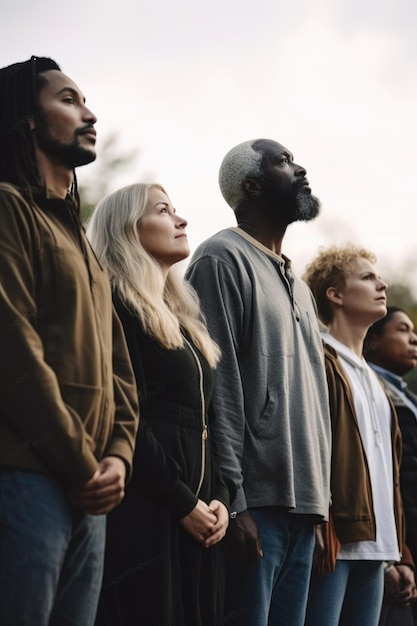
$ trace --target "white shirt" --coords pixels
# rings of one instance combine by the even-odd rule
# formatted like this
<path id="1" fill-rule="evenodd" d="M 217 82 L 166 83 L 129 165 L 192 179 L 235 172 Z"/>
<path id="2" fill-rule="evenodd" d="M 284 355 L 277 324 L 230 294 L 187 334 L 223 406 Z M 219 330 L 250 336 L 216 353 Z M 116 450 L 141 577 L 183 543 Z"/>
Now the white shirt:
<path id="1" fill-rule="evenodd" d="M 361 437 L 369 470 L 376 524 L 376 541 L 365 541 L 342 544 L 338 559 L 388 560 L 397 561 L 400 557 L 395 521 L 393 497 L 393 479 L 391 425 L 391 407 L 376 375 L 363 358 L 359 358 L 352 350 L 328 334 L 323 334 L 323 340 L 337 351 L 342 367 L 350 384 Z"/>

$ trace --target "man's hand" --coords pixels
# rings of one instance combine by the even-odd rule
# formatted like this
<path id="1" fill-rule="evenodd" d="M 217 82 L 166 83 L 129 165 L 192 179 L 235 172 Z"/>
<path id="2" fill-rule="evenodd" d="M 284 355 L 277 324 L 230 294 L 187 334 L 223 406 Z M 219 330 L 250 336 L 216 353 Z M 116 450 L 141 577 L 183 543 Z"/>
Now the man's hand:
<path id="1" fill-rule="evenodd" d="M 87 513 L 93 515 L 99 515 L 108 513 L 116 506 L 120 503 L 124 496 L 126 469 L 125 464 L 121 458 L 109 456 L 103 459 L 99 464 L 99 468 L 90 480 L 79 489 L 71 492 L 70 497 L 72 503 L 82 509 Z"/>
<path id="2" fill-rule="evenodd" d="M 415 580 L 414 571 L 407 565 L 402 565 L 400 564 L 393 567 L 387 572 L 385 574 L 384 587 L 385 601 L 391 604 L 395 604 L 401 606 L 407 606 L 412 602 L 414 602 L 417 598 L 416 584 Z"/>
<path id="3" fill-rule="evenodd" d="M 217 519 L 214 513 L 205 502 L 199 499 L 195 507 L 190 513 L 180 520 L 181 526 L 197 541 L 204 545 L 207 538 L 211 537 L 212 529 L 215 527 Z"/>
<path id="4" fill-rule="evenodd" d="M 245 566 L 263 557 L 263 554 L 257 525 L 247 509 L 237 514 L 235 518 L 231 520 L 225 540 L 225 548 L 228 553 L 230 558 L 237 563 Z"/>
<path id="5" fill-rule="evenodd" d="M 326 547 L 323 535 L 323 529 L 322 524 L 318 524 L 314 526 L 315 545 L 313 555 L 313 567 L 317 568 L 321 560 L 324 556 L 326 552 Z"/>

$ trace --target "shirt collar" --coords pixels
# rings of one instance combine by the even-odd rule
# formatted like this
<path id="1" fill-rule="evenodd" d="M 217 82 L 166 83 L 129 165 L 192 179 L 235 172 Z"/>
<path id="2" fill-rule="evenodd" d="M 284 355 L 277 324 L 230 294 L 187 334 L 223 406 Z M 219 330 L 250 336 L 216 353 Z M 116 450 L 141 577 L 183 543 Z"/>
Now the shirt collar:
<path id="1" fill-rule="evenodd" d="M 369 363 L 370 367 L 377 373 L 401 391 L 405 390 L 407 387 L 407 383 L 399 376 L 390 371 L 375 364 Z"/>

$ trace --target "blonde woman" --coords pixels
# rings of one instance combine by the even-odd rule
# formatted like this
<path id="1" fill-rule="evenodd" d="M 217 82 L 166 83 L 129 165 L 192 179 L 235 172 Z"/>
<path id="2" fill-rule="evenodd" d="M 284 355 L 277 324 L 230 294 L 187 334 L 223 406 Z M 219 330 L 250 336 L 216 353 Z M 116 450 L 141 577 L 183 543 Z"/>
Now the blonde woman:
<path id="1" fill-rule="evenodd" d="M 332 427 L 331 491 L 332 495 L 331 512 L 337 536 L 341 544 L 333 572 L 320 576 L 313 572 L 308 603 L 306 626 L 377 626 L 381 610 L 384 585 L 384 564 L 399 561 L 403 538 L 401 498 L 399 488 L 400 434 L 395 412 L 374 373 L 362 356 L 364 338 L 371 324 L 386 315 L 386 285 L 375 266 L 375 255 L 361 247 L 347 244 L 323 249 L 306 269 L 305 278 L 316 299 L 319 317 L 328 330 L 323 335 Z"/>
<path id="2" fill-rule="evenodd" d="M 98 258 L 111 280 L 115 305 L 123 325 L 135 373 L 140 401 L 141 418 L 135 454 L 133 476 L 127 487 L 125 501 L 108 519 L 105 571 L 97 624 L 113 626 L 169 624 L 173 626 L 195 626 L 216 624 L 221 617 L 221 599 L 217 591 L 221 584 L 221 570 L 217 544 L 224 537 L 228 524 L 229 490 L 215 471 L 210 446 L 208 416 L 214 369 L 219 359 L 219 348 L 209 337 L 194 290 L 172 270 L 172 266 L 189 255 L 185 220 L 178 216 L 163 187 L 156 184 L 133 184 L 111 194 L 98 204 L 86 233 Z"/>

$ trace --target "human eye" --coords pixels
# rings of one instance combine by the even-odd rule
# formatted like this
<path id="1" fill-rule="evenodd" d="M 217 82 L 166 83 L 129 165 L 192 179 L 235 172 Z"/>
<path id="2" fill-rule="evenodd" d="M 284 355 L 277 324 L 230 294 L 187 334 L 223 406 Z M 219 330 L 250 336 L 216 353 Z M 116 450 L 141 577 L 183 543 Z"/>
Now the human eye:
<path id="1" fill-rule="evenodd" d="M 63 98 L 63 102 L 67 103 L 68 104 L 75 104 L 75 100 L 73 96 L 68 95 Z"/>

